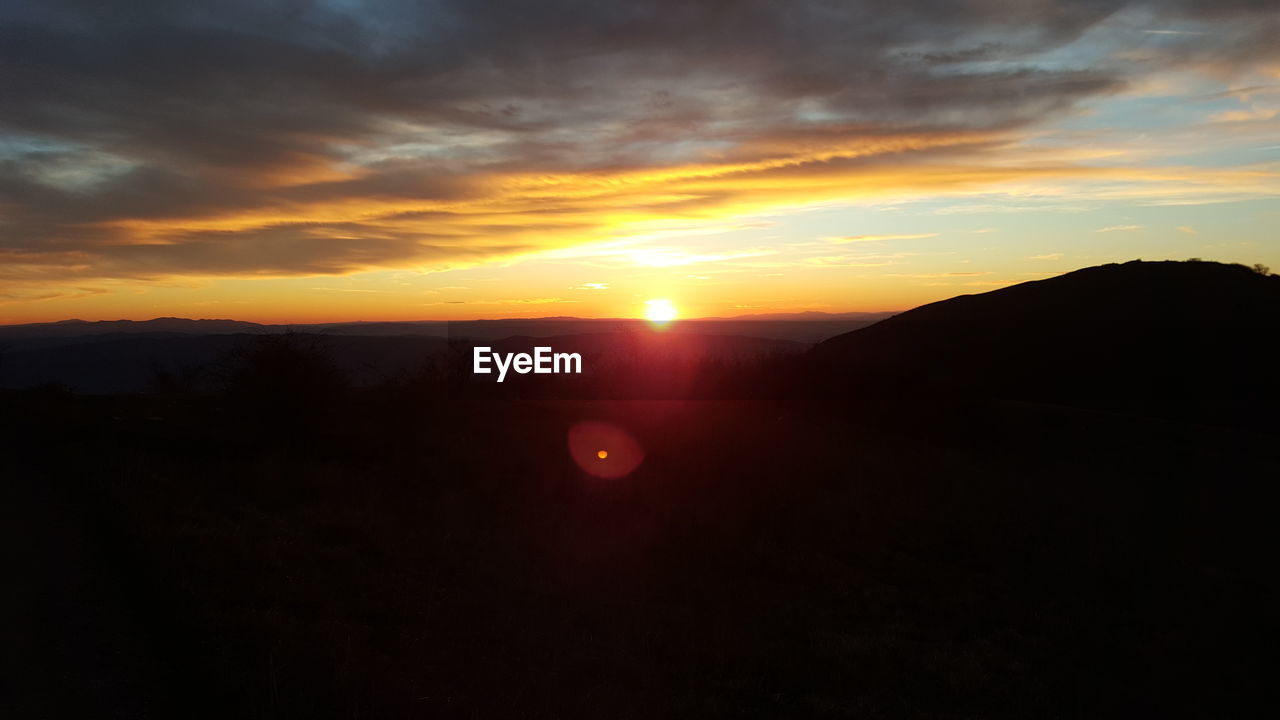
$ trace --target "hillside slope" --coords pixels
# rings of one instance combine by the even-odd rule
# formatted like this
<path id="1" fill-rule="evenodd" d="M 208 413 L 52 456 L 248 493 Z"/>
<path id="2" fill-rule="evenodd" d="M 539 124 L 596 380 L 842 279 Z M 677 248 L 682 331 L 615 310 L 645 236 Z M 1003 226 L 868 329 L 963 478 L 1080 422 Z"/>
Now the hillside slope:
<path id="1" fill-rule="evenodd" d="M 1224 424 L 1273 425 L 1277 397 L 1277 337 L 1280 332 L 1280 277 L 1266 276 L 1241 266 L 1204 262 L 1133 262 L 1086 268 L 1056 277 L 925 305 L 863 329 L 829 339 L 814 348 L 809 359 L 825 394 L 847 400 L 961 397 L 991 397 L 1053 403 Z"/>

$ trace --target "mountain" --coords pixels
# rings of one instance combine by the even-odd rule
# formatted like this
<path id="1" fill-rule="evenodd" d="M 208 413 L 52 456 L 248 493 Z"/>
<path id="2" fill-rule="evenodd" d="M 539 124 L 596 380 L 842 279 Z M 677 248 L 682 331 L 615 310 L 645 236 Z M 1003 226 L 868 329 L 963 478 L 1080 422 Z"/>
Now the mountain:
<path id="1" fill-rule="evenodd" d="M 1280 314 L 1280 277 L 1261 274 L 1243 266 L 1204 262 L 1133 262 L 1086 268 L 1053 278 L 932 303 L 818 344 L 807 359 L 823 394 L 849 401 L 992 397 L 1211 422 L 1273 425 L 1278 389 Z"/>
<path id="2" fill-rule="evenodd" d="M 679 321 L 661 330 L 642 320 L 561 318 L 409 323 L 340 323 L 287 327 L 227 320 L 71 321 L 0 328 L 0 387 L 18 388 L 57 382 L 91 392 L 129 392 L 144 389 L 159 372 L 181 373 L 210 365 L 254 337 L 290 330 L 321 339 L 337 364 L 359 385 L 410 370 L 451 344 L 487 344 L 502 352 L 527 351 L 536 344 L 553 346 L 558 352 L 581 352 L 590 367 L 619 369 L 610 391 L 628 383 L 703 393 L 707 377 L 725 376 L 721 368 L 805 353 L 807 343 L 822 341 L 795 363 L 803 372 L 793 377 L 778 367 L 759 367 L 753 392 L 787 393 L 789 388 L 847 406 L 881 412 L 887 407 L 927 408 L 988 397 L 1223 424 L 1273 425 L 1280 381 L 1272 369 L 1280 364 L 1280 279 L 1239 266 L 1202 262 L 1135 262 L 1082 269 L 1062 276 L 929 304 L 876 322 L 864 316 L 835 319 L 707 319 Z M 664 374 L 680 381 L 661 385 Z"/>
<path id="3" fill-rule="evenodd" d="M 79 337 L 120 333 L 182 333 L 206 335 L 254 332 L 269 327 L 257 323 L 223 319 L 190 319 L 170 317 L 164 317 L 143 321 L 122 320 L 106 321 L 87 321 L 75 319 L 55 322 L 0 326 L 0 340 L 15 340 L 33 338 L 54 338 Z"/>

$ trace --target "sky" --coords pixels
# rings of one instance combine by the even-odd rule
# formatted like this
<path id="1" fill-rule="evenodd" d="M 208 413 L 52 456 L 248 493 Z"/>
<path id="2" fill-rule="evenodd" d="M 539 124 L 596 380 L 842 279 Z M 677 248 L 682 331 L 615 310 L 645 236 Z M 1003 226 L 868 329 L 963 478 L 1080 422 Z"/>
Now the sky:
<path id="1" fill-rule="evenodd" d="M 553 316 L 631 317 L 653 298 L 669 299 L 685 317 L 809 311 L 892 311 L 1109 262 L 1192 258 L 1280 265 L 1280 1 L 991 0 L 602 2 L 598 0 L 253 1 L 88 0 L 0 5 L 0 323 L 183 317 L 299 322 Z"/>

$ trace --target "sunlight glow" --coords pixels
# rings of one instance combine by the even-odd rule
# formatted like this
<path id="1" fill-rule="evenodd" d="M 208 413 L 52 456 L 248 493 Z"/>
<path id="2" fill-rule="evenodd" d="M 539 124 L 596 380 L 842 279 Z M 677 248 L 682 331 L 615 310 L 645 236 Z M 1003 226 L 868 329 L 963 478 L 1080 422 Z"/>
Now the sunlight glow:
<path id="1" fill-rule="evenodd" d="M 652 299 L 645 302 L 645 317 L 650 321 L 656 323 L 667 323 L 677 318 L 678 312 L 672 301 L 665 299 Z"/>
<path id="2" fill-rule="evenodd" d="M 597 458 L 602 459 L 606 459 L 608 456 L 608 450 L 599 450 L 597 453 Z"/>

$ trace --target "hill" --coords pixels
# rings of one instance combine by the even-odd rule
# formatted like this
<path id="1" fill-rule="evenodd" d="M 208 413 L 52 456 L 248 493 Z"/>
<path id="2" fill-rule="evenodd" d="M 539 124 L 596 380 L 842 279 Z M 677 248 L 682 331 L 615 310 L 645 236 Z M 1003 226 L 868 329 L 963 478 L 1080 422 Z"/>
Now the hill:
<path id="1" fill-rule="evenodd" d="M 76 338 L 114 334 L 168 333 L 180 333 L 206 335 L 243 333 L 260 331 L 268 327 L 257 323 L 224 319 L 191 319 L 171 317 L 164 317 L 141 321 L 126 320 L 88 321 L 74 319 L 55 322 L 0 326 L 0 340 L 10 341 L 31 339 Z"/>
<path id="2" fill-rule="evenodd" d="M 1263 275 L 1242 266 L 1205 262 L 1133 262 L 1087 268 L 1048 279 L 929 304 L 818 344 L 808 359 L 824 394 L 845 400 L 996 397 L 1226 424 L 1274 424 L 1273 411 L 1280 394 L 1274 369 L 1280 362 L 1276 340 L 1280 326 L 1280 277 Z"/>

